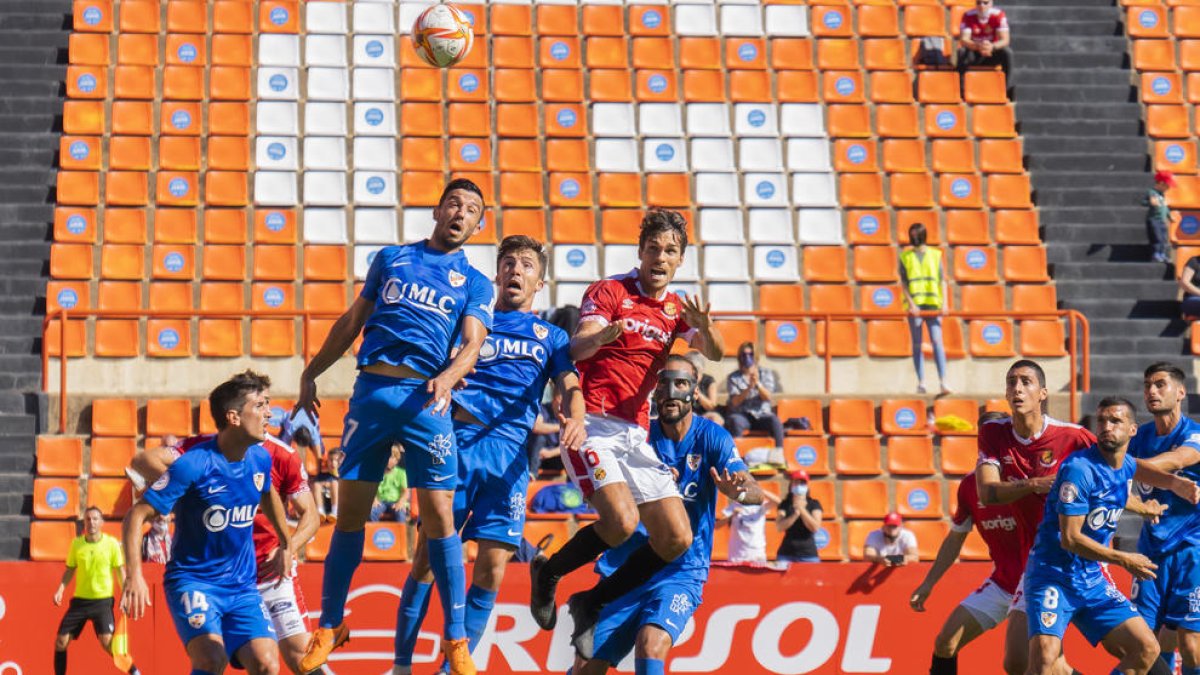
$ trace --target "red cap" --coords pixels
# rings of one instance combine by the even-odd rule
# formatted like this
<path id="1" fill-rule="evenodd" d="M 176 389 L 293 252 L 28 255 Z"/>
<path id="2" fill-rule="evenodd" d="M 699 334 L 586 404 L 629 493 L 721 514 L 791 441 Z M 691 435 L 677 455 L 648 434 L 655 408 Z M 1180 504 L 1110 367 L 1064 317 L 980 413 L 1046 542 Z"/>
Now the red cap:
<path id="1" fill-rule="evenodd" d="M 794 481 L 798 481 L 809 482 L 809 476 L 807 472 L 801 469 L 797 469 L 792 471 L 788 474 L 789 478 Z"/>
<path id="2" fill-rule="evenodd" d="M 884 520 L 884 526 L 898 526 L 902 524 L 903 520 L 899 513 L 893 512 L 887 514 Z"/>
<path id="3" fill-rule="evenodd" d="M 1175 180 L 1171 171 L 1161 170 L 1154 173 L 1154 179 L 1156 183 L 1163 183 L 1172 188 L 1175 184 Z"/>

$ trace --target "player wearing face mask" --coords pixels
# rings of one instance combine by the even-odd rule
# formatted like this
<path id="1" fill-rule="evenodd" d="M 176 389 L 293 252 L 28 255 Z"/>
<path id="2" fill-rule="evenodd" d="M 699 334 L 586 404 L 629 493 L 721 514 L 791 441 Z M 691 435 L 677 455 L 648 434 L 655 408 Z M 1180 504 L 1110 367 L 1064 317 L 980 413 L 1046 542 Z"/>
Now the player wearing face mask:
<path id="1" fill-rule="evenodd" d="M 794 470 L 789 475 L 790 480 L 789 493 L 778 506 L 778 517 L 776 523 L 778 530 L 785 533 L 777 552 L 776 560 L 784 562 L 819 562 L 817 536 L 820 531 L 823 512 L 822 504 L 816 499 L 809 496 L 809 476 L 804 470 Z"/>

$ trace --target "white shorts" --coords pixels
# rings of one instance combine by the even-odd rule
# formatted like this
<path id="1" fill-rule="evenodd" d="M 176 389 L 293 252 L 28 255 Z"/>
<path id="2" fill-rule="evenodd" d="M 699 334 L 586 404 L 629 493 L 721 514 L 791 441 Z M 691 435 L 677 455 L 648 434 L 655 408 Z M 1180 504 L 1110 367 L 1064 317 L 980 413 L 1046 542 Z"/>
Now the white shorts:
<path id="1" fill-rule="evenodd" d="M 1010 613 L 1014 612 L 1027 613 L 1026 608 L 1026 602 L 1023 589 L 1024 587 L 1025 574 L 1022 573 L 1015 591 L 1012 596 L 1008 611 Z"/>
<path id="2" fill-rule="evenodd" d="M 276 587 L 276 579 L 258 584 L 257 588 L 270 617 L 278 639 L 283 639 L 308 632 L 308 611 L 299 589 L 294 583 L 293 579 L 287 578 Z"/>
<path id="3" fill-rule="evenodd" d="M 962 600 L 960 605 L 970 613 L 984 631 L 992 629 L 1005 619 L 1013 599 L 1013 595 L 1008 593 L 998 586 L 990 577 L 974 592 Z"/>
<path id="4" fill-rule="evenodd" d="M 609 484 L 627 483 L 636 503 L 642 504 L 680 495 L 669 467 L 661 461 L 651 445 L 647 442 L 648 432 L 638 425 L 616 417 L 587 414 L 585 418 L 585 426 L 588 437 L 580 450 L 565 451 L 564 465 L 574 483 L 588 499 L 597 490 Z"/>

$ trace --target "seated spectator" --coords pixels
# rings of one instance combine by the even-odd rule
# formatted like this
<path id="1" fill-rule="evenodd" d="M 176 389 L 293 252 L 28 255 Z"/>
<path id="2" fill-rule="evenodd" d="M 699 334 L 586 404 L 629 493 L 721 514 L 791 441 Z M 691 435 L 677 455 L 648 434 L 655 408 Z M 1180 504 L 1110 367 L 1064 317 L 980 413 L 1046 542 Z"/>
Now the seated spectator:
<path id="1" fill-rule="evenodd" d="M 1154 174 L 1154 186 L 1148 190 L 1142 203 L 1148 207 L 1146 218 L 1146 225 L 1148 237 L 1152 248 L 1152 261 L 1166 263 L 1170 262 L 1168 226 L 1170 222 L 1178 217 L 1170 208 L 1166 192 L 1176 184 L 1173 175 L 1170 171 L 1159 171 Z"/>
<path id="2" fill-rule="evenodd" d="M 753 342 L 744 342 L 738 349 L 738 370 L 729 374 L 726 384 L 727 392 L 729 396 L 725 426 L 734 438 L 742 437 L 748 430 L 765 431 L 772 435 L 777 455 L 782 457 L 784 429 L 781 421 L 774 411 L 772 403 L 773 395 L 781 392 L 779 377 L 773 369 L 759 367 L 756 362 Z"/>
<path id="3" fill-rule="evenodd" d="M 370 520 L 374 522 L 385 520 L 403 522 L 408 519 L 409 506 L 406 470 L 402 465 L 403 453 L 403 447 L 399 443 L 393 444 L 386 471 L 378 487 L 376 496 L 370 514 Z"/>
<path id="4" fill-rule="evenodd" d="M 581 492 L 569 480 L 564 482 L 545 486 L 536 493 L 528 504 L 528 513 L 546 513 L 567 514 L 590 513 L 594 512 L 590 505 L 585 501 Z"/>
<path id="5" fill-rule="evenodd" d="M 731 530 L 729 539 L 728 558 L 729 562 L 766 562 L 767 558 L 765 525 L 768 507 L 766 502 L 760 504 L 746 505 L 731 501 L 716 520 L 715 527 L 729 526 Z M 770 492 L 764 491 L 764 497 L 778 505 L 780 499 Z"/>
<path id="6" fill-rule="evenodd" d="M 539 407 L 539 412 L 527 441 L 527 452 L 530 476 L 535 478 L 540 472 L 558 474 L 565 470 L 562 462 L 559 435 L 560 426 L 554 413 L 549 405 L 544 403 Z"/>
<path id="7" fill-rule="evenodd" d="M 918 542 L 913 532 L 904 528 L 902 516 L 893 511 L 885 517 L 883 527 L 868 534 L 864 547 L 864 561 L 888 566 L 901 566 L 919 561 Z"/>
<path id="8" fill-rule="evenodd" d="M 344 454 L 340 448 L 333 448 L 327 452 L 321 464 L 320 471 L 312 480 L 312 488 L 319 513 L 323 522 L 332 522 L 336 520 L 338 504 L 338 490 L 339 466 Z"/>
<path id="9" fill-rule="evenodd" d="M 823 513 L 823 508 L 820 502 L 809 495 L 809 476 L 804 470 L 794 470 L 789 475 L 790 481 L 788 494 L 783 498 L 778 511 L 777 529 L 785 534 L 777 552 L 776 560 L 783 562 L 819 562 L 819 554 L 814 535 L 820 530 Z"/>
<path id="10" fill-rule="evenodd" d="M 968 69 L 974 66 L 1000 66 L 1004 74 L 1006 90 L 1009 85 L 1011 68 L 1010 33 L 1008 23 L 1004 12 L 994 7 L 994 0 L 975 0 L 976 8 L 968 11 L 962 17 L 959 30 L 959 49 L 957 55 L 957 68 L 962 82 Z"/>
<path id="11" fill-rule="evenodd" d="M 281 441 L 295 447 L 302 455 L 302 460 L 308 472 L 314 475 L 324 472 L 323 466 L 326 460 L 324 451 L 319 435 L 314 436 L 308 427 L 297 427 L 291 430 L 286 441 L 281 437 Z"/>
<path id="12" fill-rule="evenodd" d="M 720 425 L 724 425 L 724 420 L 720 412 L 720 406 L 717 400 L 715 378 L 705 372 L 706 360 L 698 350 L 689 350 L 685 356 L 701 376 L 695 392 L 695 397 L 693 403 L 693 412 L 710 420 Z"/>
<path id="13" fill-rule="evenodd" d="M 152 520 L 150 530 L 145 534 L 142 544 L 142 558 L 144 562 L 159 563 L 164 564 L 170 561 L 171 553 L 171 535 L 170 530 L 171 514 L 160 514 Z"/>

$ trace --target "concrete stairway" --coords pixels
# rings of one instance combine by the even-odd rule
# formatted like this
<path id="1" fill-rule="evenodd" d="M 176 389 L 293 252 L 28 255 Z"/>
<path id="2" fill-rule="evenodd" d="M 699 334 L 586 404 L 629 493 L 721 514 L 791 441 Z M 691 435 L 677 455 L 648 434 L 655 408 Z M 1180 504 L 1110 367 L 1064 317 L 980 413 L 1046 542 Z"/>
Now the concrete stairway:
<path id="1" fill-rule="evenodd" d="M 53 206 L 56 157 L 61 127 L 62 95 L 71 11 L 70 0 L 0 0 L 0 87 L 5 93 L 0 103 L 0 559 L 18 558 L 27 551 L 36 437 L 43 412 L 40 369 L 41 333 Z"/>
<path id="2" fill-rule="evenodd" d="M 1149 146 L 1143 133 L 1142 112 L 1129 62 L 1122 10 L 1111 0 L 1009 0 L 1003 3 L 1013 33 L 1015 103 L 1050 260 L 1061 306 L 1083 311 L 1092 326 L 1092 394 L 1083 401 L 1085 414 L 1102 395 L 1120 394 L 1140 401 L 1141 373 L 1146 364 L 1159 359 L 1183 364 L 1185 324 L 1178 318 L 1173 268 L 1151 261 L 1140 200 L 1151 183 Z"/>

